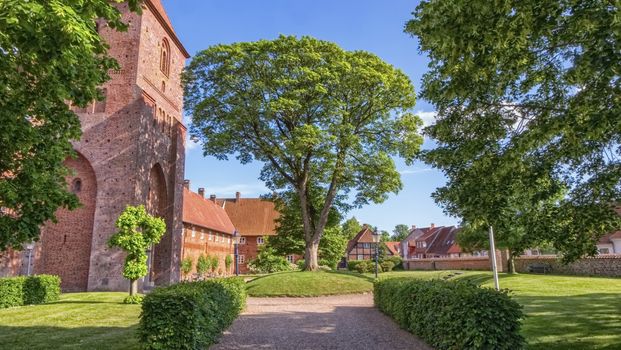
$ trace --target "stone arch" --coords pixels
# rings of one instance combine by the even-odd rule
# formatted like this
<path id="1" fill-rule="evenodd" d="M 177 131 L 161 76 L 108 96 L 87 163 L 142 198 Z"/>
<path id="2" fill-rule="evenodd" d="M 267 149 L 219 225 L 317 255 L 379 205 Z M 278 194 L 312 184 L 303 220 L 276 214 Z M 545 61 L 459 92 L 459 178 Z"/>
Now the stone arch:
<path id="1" fill-rule="evenodd" d="M 58 275 L 61 279 L 61 284 L 63 291 L 86 291 L 88 286 L 88 280 L 96 203 L 97 189 L 96 175 L 89 161 L 82 154 L 78 153 L 76 157 L 67 159 L 64 163 L 72 172 L 66 179 L 69 191 L 76 195 L 81 203 L 80 207 L 72 211 L 60 208 L 56 213 L 57 223 L 48 223 L 42 228 L 41 241 L 41 251 L 40 264 L 35 265 L 35 272 Z"/>
<path id="2" fill-rule="evenodd" d="M 168 216 L 168 209 L 169 205 L 166 181 L 162 166 L 157 162 L 151 169 L 149 176 L 149 186 L 147 204 L 147 211 L 152 215 L 163 218 L 167 224 L 167 235 L 170 230 Z M 168 263 L 170 259 L 170 248 L 163 238 L 160 243 L 152 248 L 150 256 L 150 267 L 147 281 L 158 285 L 164 283 L 163 279 L 167 274 L 170 267 Z"/>

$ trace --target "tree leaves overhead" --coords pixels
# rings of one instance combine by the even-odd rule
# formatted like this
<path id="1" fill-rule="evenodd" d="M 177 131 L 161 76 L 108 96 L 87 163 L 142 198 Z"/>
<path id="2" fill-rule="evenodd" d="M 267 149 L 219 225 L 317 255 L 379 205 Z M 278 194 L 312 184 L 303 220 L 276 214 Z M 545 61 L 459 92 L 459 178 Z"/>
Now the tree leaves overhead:
<path id="1" fill-rule="evenodd" d="M 361 51 L 345 51 L 333 43 L 305 37 L 282 36 L 275 40 L 214 46 L 197 54 L 184 74 L 185 106 L 193 117 L 191 134 L 202 141 L 204 153 L 222 159 L 234 154 L 243 164 L 256 160 L 265 163 L 260 177 L 273 191 L 294 190 L 300 197 L 300 205 L 307 245 L 317 245 L 327 221 L 330 209 L 338 193 L 351 193 L 357 206 L 386 200 L 387 193 L 400 191 L 402 185 L 391 156 L 398 155 L 411 164 L 423 140 L 417 131 L 423 122 L 411 113 L 416 99 L 409 77 L 372 54 Z M 309 185 L 324 192 L 325 197 L 318 207 L 306 200 Z"/>
<path id="2" fill-rule="evenodd" d="M 430 69 L 425 76 L 421 96 L 435 104 L 439 119 L 426 132 L 438 142 L 438 148 L 425 153 L 424 158 L 448 176 L 449 182 L 434 194 L 450 214 L 462 216 L 469 223 L 502 224 L 502 220 L 514 220 L 516 215 L 530 215 L 539 219 L 540 235 L 551 239 L 569 261 L 587 253 L 594 253 L 597 238 L 621 225 L 612 208 L 621 198 L 621 89 L 619 75 L 621 68 L 621 25 L 618 4 L 602 1 L 470 1 L 424 1 L 416 9 L 413 19 L 406 24 L 406 31 L 418 37 L 421 50 L 431 58 Z"/>
<path id="3" fill-rule="evenodd" d="M 111 27 L 123 31 L 126 27 L 117 8 L 109 0 L 66 1 L 54 0 L 1 0 L 0 5 L 0 206 L 0 252 L 8 247 L 20 248 L 21 244 L 38 238 L 40 225 L 53 218 L 58 207 L 74 208 L 78 205 L 77 198 L 66 191 L 65 176 L 69 173 L 62 163 L 72 152 L 71 140 L 78 140 L 81 134 L 79 119 L 69 108 L 68 102 L 83 107 L 100 97 L 98 86 L 108 80 L 108 69 L 119 68 L 115 61 L 106 55 L 107 47 L 96 32 L 96 20 L 100 18 Z M 116 3 L 126 3 L 134 10 L 139 10 L 140 0 L 123 1 L 117 0 Z"/>

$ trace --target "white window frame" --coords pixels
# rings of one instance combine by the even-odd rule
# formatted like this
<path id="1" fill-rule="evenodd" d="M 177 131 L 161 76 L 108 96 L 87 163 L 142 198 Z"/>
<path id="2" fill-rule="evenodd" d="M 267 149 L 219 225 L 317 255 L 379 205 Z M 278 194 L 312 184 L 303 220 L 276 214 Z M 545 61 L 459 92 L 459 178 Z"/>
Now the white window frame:
<path id="1" fill-rule="evenodd" d="M 238 255 L 238 264 L 244 264 L 245 262 L 245 256 L 243 255 Z"/>
<path id="2" fill-rule="evenodd" d="M 194 227 L 192 229 L 191 237 L 194 238 L 195 238 L 196 234 Z"/>
<path id="3" fill-rule="evenodd" d="M 294 255 L 288 255 L 287 254 L 286 259 L 289 263 L 294 263 L 295 258 Z"/>
<path id="4" fill-rule="evenodd" d="M 240 237 L 239 243 L 240 245 L 242 244 L 246 244 L 246 237 L 242 237 L 244 236 Z"/>
<path id="5" fill-rule="evenodd" d="M 257 240 L 257 245 L 261 245 L 265 244 L 265 241 L 263 237 L 262 236 L 258 236 L 260 237 L 257 237 L 256 242 Z"/>

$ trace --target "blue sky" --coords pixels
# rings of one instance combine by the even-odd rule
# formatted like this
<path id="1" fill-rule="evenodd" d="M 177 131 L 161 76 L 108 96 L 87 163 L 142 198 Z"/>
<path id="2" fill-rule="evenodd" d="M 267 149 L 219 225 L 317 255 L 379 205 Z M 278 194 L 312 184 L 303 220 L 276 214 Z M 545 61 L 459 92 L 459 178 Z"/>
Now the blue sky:
<path id="1" fill-rule="evenodd" d="M 398 0 L 383 1 L 377 0 L 219 0 L 162 0 L 164 5 L 179 37 L 191 55 L 214 44 L 276 38 L 280 34 L 301 36 L 307 35 L 337 43 L 346 50 L 365 50 L 373 53 L 408 74 L 418 91 L 422 76 L 426 70 L 428 61 L 425 56 L 419 54 L 416 40 L 403 32 L 403 27 L 417 5 L 418 1 Z M 429 195 L 445 182 L 444 175 L 421 162 L 407 168 L 401 161 L 397 160 L 398 170 L 402 173 L 403 189 L 399 194 L 393 195 L 384 203 L 353 210 L 348 216 L 355 216 L 362 222 L 376 225 L 381 229 L 391 231 L 396 224 L 427 226 L 431 223 L 438 225 L 450 225 L 458 223 L 458 219 L 446 216 Z M 227 162 L 219 161 L 212 157 L 204 158 L 199 147 L 189 144 L 186 161 L 186 178 L 190 179 L 192 190 L 205 186 L 207 194 L 215 194 L 219 197 L 229 197 L 239 190 L 244 197 L 255 197 L 268 191 L 258 178 L 261 164 L 240 165 L 233 157 Z M 418 100 L 415 110 L 426 122 L 433 121 L 433 106 L 422 100 Z M 433 143 L 426 139 L 424 148 L 433 147 Z"/>

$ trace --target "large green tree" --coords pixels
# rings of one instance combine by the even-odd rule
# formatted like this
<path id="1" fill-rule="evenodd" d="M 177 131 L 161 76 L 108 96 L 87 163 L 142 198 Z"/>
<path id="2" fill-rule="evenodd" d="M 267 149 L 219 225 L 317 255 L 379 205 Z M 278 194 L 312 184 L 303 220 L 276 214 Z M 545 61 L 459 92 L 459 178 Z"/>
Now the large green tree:
<path id="1" fill-rule="evenodd" d="M 407 225 L 403 224 L 399 224 L 397 225 L 396 225 L 392 232 L 393 232 L 393 234 L 391 238 L 393 241 L 401 241 L 406 238 L 409 234 L 410 229 Z"/>
<path id="2" fill-rule="evenodd" d="M 349 239 L 353 239 L 362 229 L 362 225 L 356 218 L 352 216 L 352 217 L 344 222 L 343 221 L 342 228 L 343 232 L 345 236 Z"/>
<path id="3" fill-rule="evenodd" d="M 21 244 L 38 238 L 40 225 L 53 218 L 58 207 L 74 208 L 78 206 L 77 198 L 66 190 L 65 176 L 69 174 L 63 163 L 72 152 L 71 140 L 79 140 L 81 133 L 79 118 L 70 110 L 69 103 L 83 107 L 101 96 L 97 87 L 109 79 L 108 70 L 118 68 L 116 62 L 107 55 L 107 47 L 96 31 L 96 19 L 119 31 L 126 28 L 114 3 L 128 3 L 131 9 L 138 11 L 140 0 L 121 1 L 97 0 L 80 1 L 48 0 L 1 0 L 0 6 L 0 251 L 10 247 L 19 249 Z"/>
<path id="4" fill-rule="evenodd" d="M 421 96 L 435 104 L 438 113 L 437 122 L 426 130 L 436 141 L 438 147 L 425 153 L 424 158 L 447 175 L 448 183 L 434 194 L 450 214 L 458 215 L 477 226 L 502 226 L 504 221 L 521 213 L 536 217 L 544 229 L 536 231 L 548 236 L 567 261 L 596 252 L 595 243 L 599 237 L 621 225 L 612 207 L 621 199 L 621 52 L 621 19 L 618 6 L 607 1 L 506 0 L 496 1 L 476 0 L 422 1 L 404 30 L 418 37 L 421 51 L 431 57 L 430 69 L 425 76 Z"/>
<path id="5" fill-rule="evenodd" d="M 306 269 L 318 269 L 317 251 L 333 205 L 338 195 L 349 193 L 355 206 L 384 201 L 389 193 L 399 191 L 402 185 L 392 157 L 398 155 L 411 164 L 418 152 L 423 139 L 417 131 L 423 122 L 410 112 L 415 103 L 414 90 L 408 77 L 373 54 L 362 51 L 345 51 L 335 44 L 306 37 L 282 36 L 274 40 L 214 46 L 197 54 L 184 74 L 185 105 L 193 118 L 190 134 L 203 142 L 204 154 L 223 159 L 234 153 L 243 164 L 256 160 L 265 163 L 260 176 L 272 191 L 294 191 L 298 195 L 304 231 Z M 321 189 L 324 199 L 317 205 L 308 199 L 311 187 Z"/>

